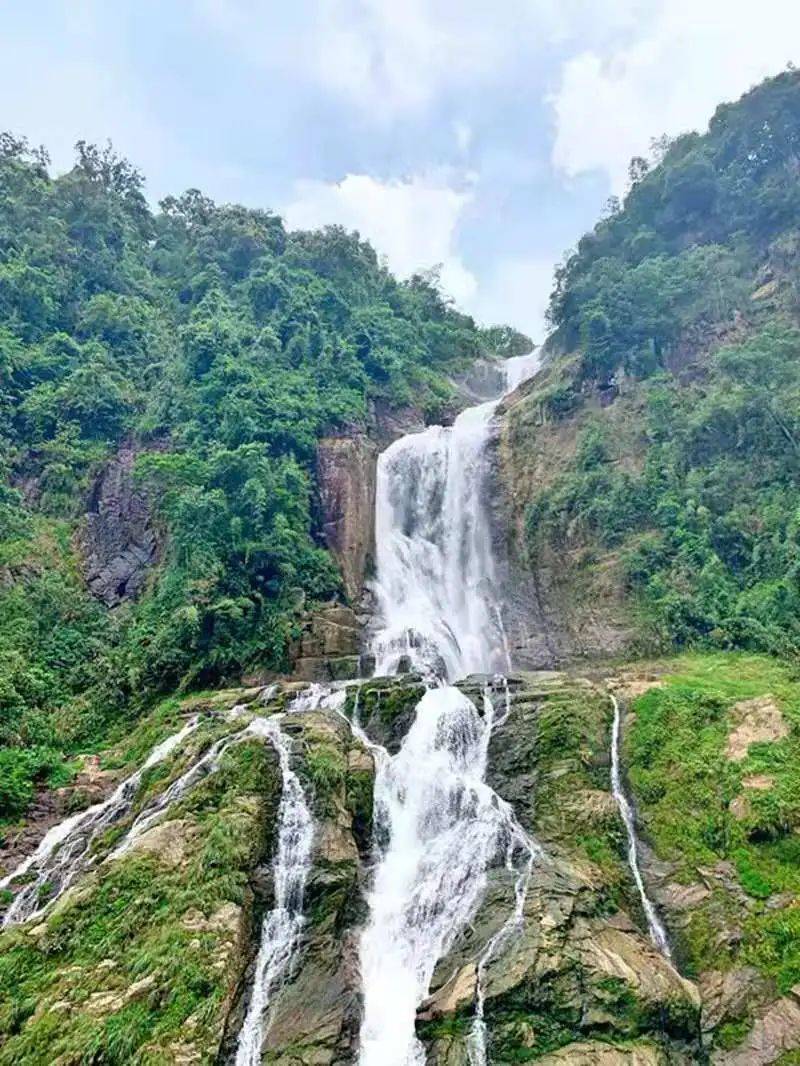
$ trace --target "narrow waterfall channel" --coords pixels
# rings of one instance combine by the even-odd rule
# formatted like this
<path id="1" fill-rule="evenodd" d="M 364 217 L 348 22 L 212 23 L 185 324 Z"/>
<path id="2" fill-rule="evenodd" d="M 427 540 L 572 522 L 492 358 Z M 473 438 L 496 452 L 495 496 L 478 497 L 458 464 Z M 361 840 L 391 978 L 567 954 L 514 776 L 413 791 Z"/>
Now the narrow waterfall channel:
<path id="1" fill-rule="evenodd" d="M 621 719 L 621 711 L 619 702 L 615 695 L 610 693 L 613 709 L 612 737 L 611 742 L 611 771 L 612 791 L 626 830 L 628 860 L 632 875 L 637 888 L 646 920 L 651 941 L 667 958 L 672 956 L 666 931 L 646 891 L 638 860 L 638 845 L 633 810 L 623 788 L 620 765 Z"/>
<path id="2" fill-rule="evenodd" d="M 38 917 L 48 904 L 64 892 L 92 862 L 91 845 L 101 833 L 127 815 L 131 808 L 145 772 L 177 751 L 200 724 L 196 715 L 180 729 L 155 747 L 140 768 L 120 783 L 107 799 L 69 817 L 50 829 L 30 856 L 0 881 L 1 890 L 31 872 L 33 876 L 19 889 L 4 916 L 2 926 L 6 927 Z M 46 904 L 42 902 L 42 891 L 47 886 Z"/>
<path id="3" fill-rule="evenodd" d="M 282 781 L 282 791 L 278 816 L 278 839 L 273 866 L 274 904 L 263 920 L 250 1001 L 239 1037 L 235 1066 L 259 1066 L 262 1060 L 262 1048 L 267 1020 L 267 1008 L 271 994 L 290 969 L 303 922 L 303 899 L 307 877 L 310 869 L 314 825 L 300 782 L 290 764 L 291 749 L 289 740 L 281 730 L 278 715 L 265 721 L 264 734 L 272 743 L 278 755 Z"/>
<path id="4" fill-rule="evenodd" d="M 375 586 L 378 612 L 372 644 L 378 676 L 411 669 L 422 673 L 430 686 L 418 705 L 415 720 L 397 755 L 377 760 L 375 815 L 387 842 L 378 860 L 369 901 L 371 914 L 360 943 L 360 959 L 365 1001 L 360 1043 L 360 1066 L 420 1066 L 426 1055 L 415 1034 L 416 1011 L 427 994 L 435 967 L 474 915 L 484 893 L 488 868 L 501 855 L 516 874 L 515 912 L 476 962 L 478 972 L 477 1011 L 468 1053 L 474 1066 L 486 1063 L 482 978 L 486 964 L 520 918 L 536 847 L 518 823 L 512 809 L 485 783 L 488 749 L 495 718 L 491 696 L 485 696 L 482 716 L 472 701 L 448 683 L 473 673 L 505 673 L 510 665 L 496 591 L 487 497 L 487 446 L 498 398 L 463 412 L 451 428 L 436 427 L 398 440 L 379 458 L 376 515 L 377 570 Z M 507 383 L 512 389 L 535 368 L 530 357 L 509 361 Z"/>

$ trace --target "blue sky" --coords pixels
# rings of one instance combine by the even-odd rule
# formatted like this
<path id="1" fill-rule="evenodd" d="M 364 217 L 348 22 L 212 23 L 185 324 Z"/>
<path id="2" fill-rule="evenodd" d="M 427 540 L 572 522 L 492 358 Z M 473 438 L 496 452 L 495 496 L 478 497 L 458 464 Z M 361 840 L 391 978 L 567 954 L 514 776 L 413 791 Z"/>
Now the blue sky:
<path id="1" fill-rule="evenodd" d="M 151 200 L 195 186 L 216 199 L 275 209 L 295 228 L 339 222 L 368 236 L 399 275 L 442 263 L 442 284 L 460 305 L 484 322 L 508 321 L 540 340 L 553 267 L 597 217 L 610 193 L 622 193 L 629 156 L 647 151 L 651 137 L 704 126 L 718 101 L 735 97 L 764 76 L 800 59 L 800 3 L 794 0 L 481 0 L 318 0 L 42 0 L 26 5 L 0 0 L 0 125 L 49 147 L 56 170 L 68 167 L 76 139 L 111 140 L 146 173 Z"/>

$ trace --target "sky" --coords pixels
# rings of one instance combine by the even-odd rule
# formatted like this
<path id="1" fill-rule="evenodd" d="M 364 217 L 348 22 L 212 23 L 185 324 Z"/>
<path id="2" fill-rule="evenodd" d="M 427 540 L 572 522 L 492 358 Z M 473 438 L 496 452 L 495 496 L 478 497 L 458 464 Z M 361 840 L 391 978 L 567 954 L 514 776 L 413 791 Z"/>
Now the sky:
<path id="1" fill-rule="evenodd" d="M 442 286 L 458 305 L 484 323 L 509 323 L 541 341 L 554 266 L 597 219 L 610 195 L 623 195 L 630 156 L 647 153 L 652 138 L 705 127 L 715 107 L 800 58 L 799 0 L 547 0 L 157 0 L 39 0 L 29 5 L 0 0 L 0 126 L 49 149 L 56 172 L 69 168 L 76 139 L 112 143 L 144 172 L 151 202 L 194 186 L 219 201 L 273 209 L 294 229 L 340 223 L 369 239 L 399 276 L 440 265 Z"/>

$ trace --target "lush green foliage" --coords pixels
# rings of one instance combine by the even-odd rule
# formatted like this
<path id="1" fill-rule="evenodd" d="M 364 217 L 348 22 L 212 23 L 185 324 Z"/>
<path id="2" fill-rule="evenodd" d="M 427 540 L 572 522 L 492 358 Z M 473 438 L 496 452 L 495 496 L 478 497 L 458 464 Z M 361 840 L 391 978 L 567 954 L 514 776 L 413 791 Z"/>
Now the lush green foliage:
<path id="1" fill-rule="evenodd" d="M 412 402 L 433 418 L 451 401 L 449 377 L 481 353 L 517 351 L 520 336 L 504 328 L 482 332 L 441 297 L 433 275 L 396 282 L 367 243 L 337 227 L 311 233 L 287 233 L 280 219 L 269 212 L 215 204 L 195 190 L 165 200 L 155 215 L 146 204 L 141 174 L 111 151 L 79 143 L 75 168 L 57 179 L 49 177 L 45 153 L 4 134 L 0 147 L 0 742 L 27 750 L 0 767 L 0 818 L 23 807 L 33 779 L 47 776 L 57 744 L 84 742 L 111 717 L 157 690 L 217 681 L 253 666 L 281 668 L 302 606 L 338 594 L 339 575 L 319 539 L 313 471 L 317 437 L 336 427 L 368 425 L 374 405 Z M 138 451 L 137 476 L 153 499 L 166 540 L 165 561 L 140 603 L 109 615 L 86 595 L 73 541 L 93 478 L 124 440 Z"/>
<path id="2" fill-rule="evenodd" d="M 736 347 L 724 347 L 709 358 L 702 381 L 681 384 L 667 375 L 652 379 L 642 387 L 644 403 L 641 464 L 624 463 L 610 425 L 599 417 L 584 427 L 575 460 L 566 472 L 532 500 L 527 513 L 527 541 L 532 560 L 546 542 L 562 547 L 577 540 L 621 553 L 630 588 L 640 595 L 662 640 L 794 653 L 800 650 L 800 531 L 796 497 L 800 456 L 800 330 L 776 324 Z"/>
<path id="3" fill-rule="evenodd" d="M 229 1006 L 227 997 L 240 977 L 239 908 L 251 905 L 247 882 L 268 845 L 265 828 L 274 816 L 280 783 L 268 747 L 256 741 L 231 747 L 216 774 L 206 778 L 174 812 L 181 820 L 182 857 L 175 861 L 144 852 L 134 852 L 121 861 L 107 864 L 84 882 L 77 898 L 64 897 L 53 907 L 37 940 L 13 930 L 0 938 L 0 1063 L 64 1060 L 126 1064 L 173 1062 L 182 1043 L 216 1044 Z"/>
<path id="4" fill-rule="evenodd" d="M 606 382 L 618 368 L 643 376 L 670 362 L 688 328 L 729 321 L 757 267 L 769 258 L 774 270 L 784 273 L 796 305 L 800 278 L 797 261 L 800 190 L 797 179 L 797 160 L 800 147 L 800 73 L 791 70 L 757 87 L 736 103 L 719 106 L 706 135 L 692 133 L 655 144 L 656 167 L 641 158 L 631 161 L 630 188 L 623 205 L 612 201 L 608 215 L 583 239 L 558 272 L 549 314 L 559 343 L 568 350 L 582 347 L 582 376 Z"/>
<path id="5" fill-rule="evenodd" d="M 800 979 L 800 942 L 797 909 L 791 905 L 800 891 L 800 686 L 791 670 L 775 660 L 755 656 L 718 654 L 714 656 L 690 656 L 669 664 L 665 687 L 651 690 L 637 700 L 625 752 L 630 779 L 643 825 L 659 856 L 673 862 L 673 879 L 696 882 L 698 867 L 713 869 L 723 861 L 745 894 L 743 904 L 721 883 L 694 913 L 682 941 L 687 963 L 694 971 L 730 967 L 743 960 L 755 965 L 785 992 Z M 743 761 L 731 761 L 726 755 L 726 740 L 738 721 L 731 709 L 738 701 L 768 696 L 776 701 L 789 734 L 774 742 L 753 743 Z M 724 937 L 720 931 L 732 923 L 743 930 L 739 938 Z M 761 787 L 747 787 L 747 782 L 757 781 Z"/>
<path id="6" fill-rule="evenodd" d="M 528 503 L 526 531 L 533 563 L 546 546 L 562 554 L 584 549 L 589 568 L 598 555 L 614 556 L 659 642 L 747 648 L 791 655 L 800 651 L 800 585 L 797 496 L 800 453 L 800 336 L 798 313 L 797 147 L 800 142 L 800 72 L 788 71 L 717 111 L 706 136 L 688 135 L 663 148 L 659 164 L 650 170 L 634 160 L 632 187 L 623 205 L 586 237 L 561 272 L 551 310 L 558 341 L 575 349 L 570 359 L 555 359 L 549 383 L 536 399 L 550 421 L 571 420 L 581 438 L 574 459 Z M 599 387 L 607 402 L 595 403 Z"/>

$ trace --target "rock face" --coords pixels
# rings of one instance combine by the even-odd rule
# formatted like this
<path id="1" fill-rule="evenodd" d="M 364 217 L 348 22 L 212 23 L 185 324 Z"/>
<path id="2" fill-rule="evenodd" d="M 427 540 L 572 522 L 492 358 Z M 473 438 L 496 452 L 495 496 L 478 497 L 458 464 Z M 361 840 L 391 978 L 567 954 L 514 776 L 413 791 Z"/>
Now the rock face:
<path id="1" fill-rule="evenodd" d="M 362 862 L 362 849 L 368 845 L 371 812 L 363 809 L 364 798 L 371 797 L 373 770 L 372 761 L 342 720 L 323 713 L 302 716 L 290 726 L 296 732 L 298 752 L 312 796 L 317 827 L 314 846 L 312 872 L 307 888 L 307 923 L 303 939 L 301 964 L 275 999 L 265 1046 L 266 1061 L 284 1066 L 303 1064 L 321 1066 L 354 1060 L 360 1021 L 360 981 L 358 969 L 358 930 L 366 909 L 364 894 L 366 869 Z M 324 762 L 329 772 L 323 785 L 320 768 Z"/>
<path id="2" fill-rule="evenodd" d="M 299 644 L 294 650 L 294 674 L 298 680 L 306 681 L 327 682 L 358 677 L 360 673 L 359 649 L 361 636 L 358 621 L 352 609 L 337 603 L 317 609 L 307 620 Z"/>
<path id="3" fill-rule="evenodd" d="M 505 399 L 498 411 L 498 428 L 492 449 L 493 479 L 497 491 L 493 500 L 496 558 L 506 560 L 502 591 L 503 613 L 513 662 L 529 669 L 541 669 L 588 659 L 617 657 L 630 645 L 636 634 L 636 622 L 627 599 L 625 583 L 616 556 L 592 543 L 583 543 L 577 534 L 557 550 L 542 544 L 535 560 L 526 559 L 526 507 L 540 489 L 554 482 L 574 455 L 581 428 L 569 416 L 553 424 L 545 416 L 536 377 Z M 616 403 L 609 410 L 609 419 L 621 417 Z"/>
<path id="4" fill-rule="evenodd" d="M 346 592 L 351 602 L 356 602 L 360 596 L 368 570 L 372 566 L 374 551 L 374 522 L 376 471 L 378 446 L 363 433 L 349 437 L 327 437 L 319 442 L 317 456 L 317 475 L 322 513 L 322 524 L 326 541 L 340 566 Z"/>
<path id="5" fill-rule="evenodd" d="M 726 750 L 726 757 L 733 762 L 741 762 L 747 757 L 751 744 L 760 743 L 771 743 L 782 739 L 788 735 L 789 729 L 775 700 L 770 694 L 762 697 L 742 701 L 734 706 L 733 711 L 735 727 L 729 735 Z M 768 784 L 749 786 L 759 788 L 770 788 Z"/>
<path id="6" fill-rule="evenodd" d="M 92 594 L 111 608 L 136 596 L 146 580 L 149 569 L 158 559 L 159 543 L 147 499 L 134 485 L 132 473 L 136 452 L 131 446 L 123 446 L 96 479 L 90 498 L 80 543 L 83 555 L 86 580 Z"/>
<path id="7" fill-rule="evenodd" d="M 483 974 L 489 1062 L 605 1063 L 616 1066 L 700 1061 L 700 998 L 697 988 L 651 945 L 644 928 L 624 857 L 623 832 L 615 805 L 608 802 L 608 734 L 611 707 L 606 694 L 585 682 L 550 673 L 528 675 L 511 695 L 511 714 L 494 732 L 489 752 L 489 784 L 513 805 L 523 826 L 542 847 L 541 856 L 534 862 L 519 928 L 488 961 Z M 437 1066 L 465 1066 L 469 1061 L 467 1043 L 475 1001 L 475 966 L 482 950 L 513 913 L 516 879 L 501 863 L 491 872 L 485 898 L 473 922 L 437 967 L 431 998 L 419 1015 L 419 1031 L 429 1048 L 428 1063 Z M 612 845 L 598 849 L 596 842 L 603 838 Z"/>

